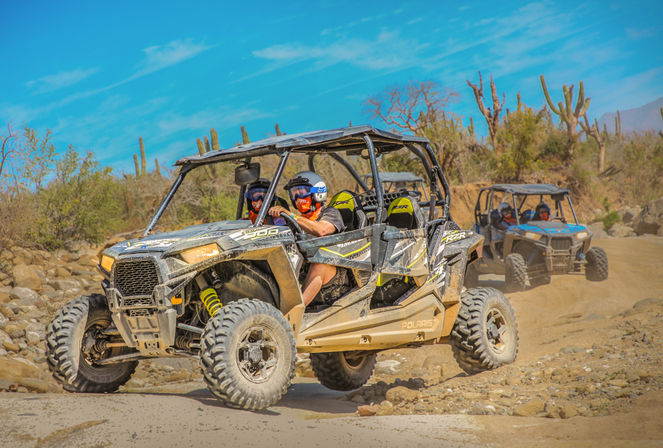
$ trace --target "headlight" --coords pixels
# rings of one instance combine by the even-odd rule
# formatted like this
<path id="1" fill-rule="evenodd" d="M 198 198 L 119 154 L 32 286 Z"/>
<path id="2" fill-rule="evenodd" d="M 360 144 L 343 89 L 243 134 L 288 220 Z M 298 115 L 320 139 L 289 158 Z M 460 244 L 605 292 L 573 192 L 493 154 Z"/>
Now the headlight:
<path id="1" fill-rule="evenodd" d="M 106 255 L 102 255 L 100 265 L 103 270 L 109 273 L 111 272 L 113 264 L 114 264 L 115 260 L 111 257 Z"/>
<path id="2" fill-rule="evenodd" d="M 583 231 L 584 232 L 579 232 L 575 235 L 577 239 L 583 239 L 587 237 L 588 235 L 588 233 Z"/>
<path id="3" fill-rule="evenodd" d="M 537 240 L 541 239 L 542 235 L 540 234 L 535 233 L 531 232 L 525 232 L 525 238 Z"/>
<path id="4" fill-rule="evenodd" d="M 216 243 L 214 243 L 198 247 L 184 251 L 179 256 L 186 262 L 190 264 L 195 264 L 200 262 L 206 259 L 219 255 L 220 251 L 218 246 Z"/>

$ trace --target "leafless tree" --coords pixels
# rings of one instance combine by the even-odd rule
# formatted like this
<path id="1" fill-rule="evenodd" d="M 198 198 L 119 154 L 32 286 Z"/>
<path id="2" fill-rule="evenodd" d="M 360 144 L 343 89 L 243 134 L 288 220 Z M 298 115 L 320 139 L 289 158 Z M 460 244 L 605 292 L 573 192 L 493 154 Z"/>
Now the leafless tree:
<path id="1" fill-rule="evenodd" d="M 486 108 L 484 104 L 483 85 L 481 72 L 479 70 L 479 86 L 474 85 L 467 79 L 467 83 L 473 90 L 477 104 L 486 121 L 488 128 L 492 146 L 495 151 L 499 154 L 501 153 L 501 149 L 497 143 L 497 132 L 499 124 L 499 116 L 505 102 L 505 94 L 503 93 L 502 103 L 500 103 L 493 78 L 491 73 L 490 82 L 492 101 L 492 108 Z"/>
<path id="2" fill-rule="evenodd" d="M 13 157 L 17 154 L 19 141 L 19 134 L 14 131 L 10 123 L 7 123 L 7 135 L 0 135 L 0 184 L 2 183 L 3 175 L 4 173 L 6 176 L 6 169 L 12 157 Z"/>
<path id="3" fill-rule="evenodd" d="M 380 118 L 395 131 L 409 131 L 419 135 L 426 126 L 439 120 L 446 106 L 460 95 L 453 90 L 446 88 L 441 90 L 439 85 L 432 81 L 412 81 L 408 85 L 389 87 L 379 94 L 368 98 L 364 103 L 371 118 Z"/>

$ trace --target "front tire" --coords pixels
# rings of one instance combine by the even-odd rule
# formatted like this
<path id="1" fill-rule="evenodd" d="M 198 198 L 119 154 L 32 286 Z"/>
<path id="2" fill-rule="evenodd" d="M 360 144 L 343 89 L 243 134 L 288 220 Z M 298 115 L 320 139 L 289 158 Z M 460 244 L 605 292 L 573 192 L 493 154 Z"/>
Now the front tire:
<path id="1" fill-rule="evenodd" d="M 311 353 L 310 358 L 313 371 L 316 377 L 322 385 L 330 389 L 340 391 L 348 391 L 357 389 L 365 384 L 371 376 L 376 363 L 377 354 L 373 353 L 353 352 L 330 352 L 328 353 Z"/>
<path id="2" fill-rule="evenodd" d="M 507 298 L 499 291 L 493 288 L 476 288 L 465 291 L 461 296 L 461 306 L 452 331 L 450 340 L 454 356 L 460 367 L 468 374 L 472 374 L 494 369 L 502 365 L 514 362 L 518 351 L 518 336 L 517 325 L 514 313 Z"/>
<path id="3" fill-rule="evenodd" d="M 55 379 L 69 392 L 79 392 L 94 393 L 113 392 L 128 381 L 134 372 L 138 362 L 136 361 L 101 366 L 93 364 L 94 359 L 103 359 L 108 357 L 131 353 L 133 350 L 127 347 L 118 347 L 107 349 L 102 352 L 93 351 L 99 331 L 111 325 L 112 321 L 110 312 L 107 307 L 106 298 L 102 295 L 94 294 L 76 298 L 59 310 L 47 327 L 46 342 L 47 363 Z M 83 343 L 90 349 L 84 350 Z"/>
<path id="4" fill-rule="evenodd" d="M 586 253 L 586 259 L 587 263 L 585 267 L 585 275 L 587 280 L 592 281 L 605 281 L 608 277 L 608 260 L 607 255 L 603 249 L 599 247 L 593 247 Z"/>
<path id="5" fill-rule="evenodd" d="M 211 392 L 229 406 L 243 409 L 254 410 L 263 409 L 279 401 L 290 385 L 293 378 L 296 358 L 296 346 L 292 329 L 281 313 L 271 305 L 256 299 L 240 299 L 225 306 L 208 321 L 202 336 L 200 352 L 202 373 Z"/>
<path id="6" fill-rule="evenodd" d="M 522 291 L 526 289 L 527 285 L 527 267 L 524 259 L 522 255 L 518 253 L 510 253 L 505 260 L 505 280 L 506 288 L 510 291 Z"/>

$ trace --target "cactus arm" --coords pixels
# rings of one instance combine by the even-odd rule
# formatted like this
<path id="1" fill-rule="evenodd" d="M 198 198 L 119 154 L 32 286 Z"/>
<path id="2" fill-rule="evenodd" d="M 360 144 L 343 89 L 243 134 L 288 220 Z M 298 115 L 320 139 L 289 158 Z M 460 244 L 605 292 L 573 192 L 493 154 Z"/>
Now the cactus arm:
<path id="1" fill-rule="evenodd" d="M 210 132 L 211 138 L 211 142 L 212 150 L 220 150 L 219 140 L 218 139 L 218 135 L 215 129 L 211 128 Z"/>
<path id="2" fill-rule="evenodd" d="M 559 109 L 555 109 L 555 107 L 551 99 L 546 85 L 545 80 L 543 75 L 540 75 L 540 79 L 545 98 L 549 107 L 554 113 L 559 115 Z M 561 107 L 561 103 L 559 103 L 560 109 Z"/>
<path id="3" fill-rule="evenodd" d="M 137 154 L 134 153 L 133 155 L 134 163 L 135 167 L 136 177 L 139 177 L 140 175 L 140 170 L 138 158 Z"/>
<path id="4" fill-rule="evenodd" d="M 205 148 L 205 147 L 201 139 L 199 137 L 196 142 L 197 144 L 198 153 L 201 155 L 204 155 L 206 151 Z"/>

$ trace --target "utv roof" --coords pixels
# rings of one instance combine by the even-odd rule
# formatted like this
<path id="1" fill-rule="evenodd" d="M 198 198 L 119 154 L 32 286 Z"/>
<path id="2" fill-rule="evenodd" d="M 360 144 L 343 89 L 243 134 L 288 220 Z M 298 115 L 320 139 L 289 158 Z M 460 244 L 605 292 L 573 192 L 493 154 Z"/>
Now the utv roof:
<path id="1" fill-rule="evenodd" d="M 380 180 L 383 182 L 422 182 L 425 180 L 423 178 L 411 172 L 380 172 Z M 362 177 L 372 177 L 372 174 L 363 174 Z"/>
<path id="2" fill-rule="evenodd" d="M 279 154 L 287 150 L 298 152 L 331 152 L 356 148 L 358 151 L 365 148 L 364 135 L 369 135 L 378 152 L 388 152 L 396 150 L 409 143 L 416 143 L 425 144 L 429 142 L 426 138 L 414 136 L 397 134 L 367 126 L 354 126 L 328 130 L 323 130 L 294 134 L 275 136 L 227 149 L 222 149 L 208 152 L 202 155 L 188 156 L 177 161 L 174 165 L 196 165 L 219 161 L 271 154 Z"/>
<path id="3" fill-rule="evenodd" d="M 570 193 L 570 190 L 558 187 L 552 184 L 496 184 L 487 188 L 495 191 L 499 191 L 507 193 L 523 195 L 539 195 L 544 194 L 548 195 L 561 194 L 566 194 Z"/>

